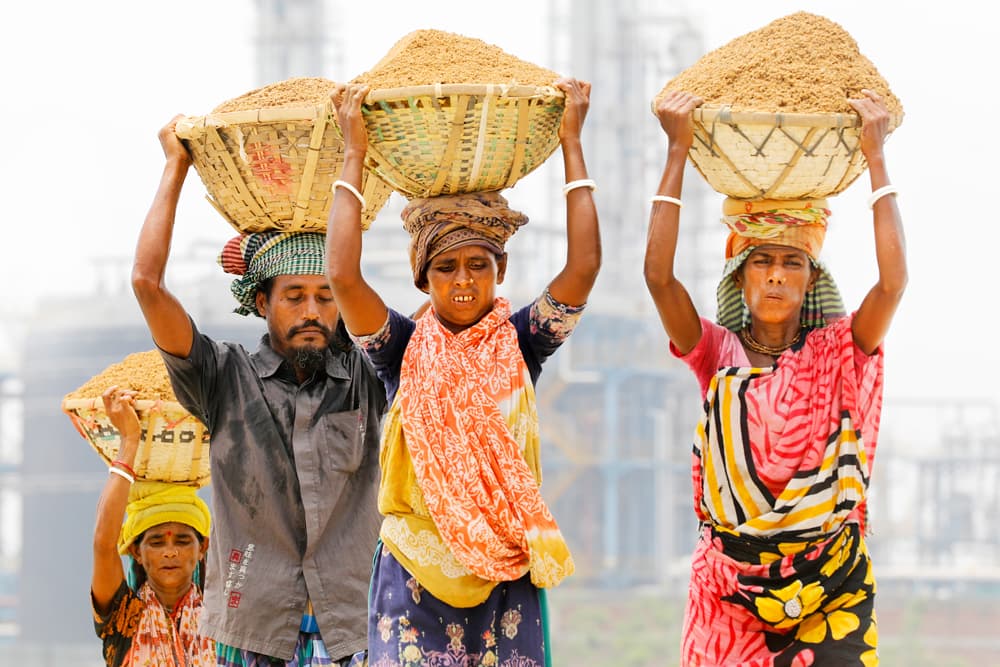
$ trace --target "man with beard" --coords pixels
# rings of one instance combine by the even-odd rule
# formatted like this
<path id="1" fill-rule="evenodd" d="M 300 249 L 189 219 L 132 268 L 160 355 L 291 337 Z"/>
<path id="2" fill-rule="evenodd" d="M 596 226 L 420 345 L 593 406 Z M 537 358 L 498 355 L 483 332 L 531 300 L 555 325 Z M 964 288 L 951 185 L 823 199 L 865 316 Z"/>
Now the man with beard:
<path id="1" fill-rule="evenodd" d="M 159 186 L 139 236 L 131 281 L 153 339 L 163 355 L 179 402 L 205 423 L 211 434 L 212 524 L 201 632 L 216 641 L 219 665 L 358 665 L 365 660 L 367 597 L 371 561 L 381 521 L 376 508 L 379 423 L 385 408 L 385 392 L 365 356 L 348 339 L 324 273 L 324 234 L 265 232 L 240 236 L 227 243 L 218 260 L 225 270 L 238 276 L 231 285 L 241 313 L 264 317 L 268 329 L 254 354 L 237 344 L 216 341 L 200 332 L 181 304 L 166 288 L 164 280 L 178 199 L 192 159 L 174 132 L 175 118 L 158 133 L 167 160 Z"/>

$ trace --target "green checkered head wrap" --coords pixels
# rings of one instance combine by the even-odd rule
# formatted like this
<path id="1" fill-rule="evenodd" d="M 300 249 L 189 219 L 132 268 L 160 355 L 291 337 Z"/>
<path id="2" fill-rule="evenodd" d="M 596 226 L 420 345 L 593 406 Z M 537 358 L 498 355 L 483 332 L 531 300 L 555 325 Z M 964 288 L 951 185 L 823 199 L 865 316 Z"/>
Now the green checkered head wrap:
<path id="1" fill-rule="evenodd" d="M 248 234 L 236 237 L 227 242 L 220 254 L 217 261 L 227 273 L 240 276 L 231 283 L 231 291 L 240 305 L 233 311 L 242 315 L 254 314 L 261 316 L 256 307 L 256 295 L 261 282 L 279 275 L 325 275 L 325 234 L 309 232 L 262 232 Z"/>
<path id="2" fill-rule="evenodd" d="M 801 326 L 808 328 L 821 328 L 834 319 L 844 316 L 845 312 L 844 304 L 838 288 L 831 274 L 820 260 L 810 257 L 811 264 L 819 270 L 819 274 L 811 291 L 806 293 L 801 312 Z M 733 274 L 737 272 L 756 247 L 750 246 L 738 255 L 727 260 L 722 277 L 717 289 L 717 323 L 734 332 L 738 332 L 750 323 L 750 312 L 743 298 L 742 292 L 736 285 Z"/>
<path id="3" fill-rule="evenodd" d="M 818 257 L 826 233 L 827 221 L 831 213 L 825 199 L 813 200 L 768 200 L 740 201 L 728 197 L 723 203 L 723 222 L 730 230 L 725 252 L 726 264 L 717 291 L 717 323 L 736 333 L 750 323 L 750 314 L 741 290 L 734 283 L 734 275 L 757 246 L 773 244 L 787 246 L 804 251 L 819 273 L 812 289 L 806 293 L 800 316 L 802 327 L 818 328 L 846 314 L 843 301 L 833 277 Z"/>

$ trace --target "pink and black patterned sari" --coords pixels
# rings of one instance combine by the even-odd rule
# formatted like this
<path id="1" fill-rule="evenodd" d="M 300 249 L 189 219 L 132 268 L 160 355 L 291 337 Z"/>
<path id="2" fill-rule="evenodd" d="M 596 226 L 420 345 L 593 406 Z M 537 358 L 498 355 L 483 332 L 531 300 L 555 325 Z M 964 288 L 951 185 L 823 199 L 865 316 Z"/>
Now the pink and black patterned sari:
<path id="1" fill-rule="evenodd" d="M 878 661 L 874 606 L 875 584 L 864 539 L 865 503 L 880 418 L 883 368 L 881 350 L 868 357 L 853 344 L 850 316 L 809 332 L 802 343 L 783 353 L 772 368 L 753 368 L 738 360 L 746 355 L 732 338 L 736 334 L 703 320 L 703 341 L 685 358 L 702 380 L 705 412 L 696 430 L 692 473 L 696 513 L 703 527 L 692 561 L 691 581 L 682 640 L 682 664 L 688 666 L 741 665 L 757 667 L 792 665 L 875 665 Z"/>

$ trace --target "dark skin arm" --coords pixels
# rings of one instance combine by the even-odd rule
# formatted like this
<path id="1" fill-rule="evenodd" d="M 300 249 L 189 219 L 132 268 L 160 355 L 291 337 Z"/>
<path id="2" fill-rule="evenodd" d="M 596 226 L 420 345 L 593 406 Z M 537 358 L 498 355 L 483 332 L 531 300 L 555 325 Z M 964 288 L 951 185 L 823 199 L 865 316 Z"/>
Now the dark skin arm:
<path id="1" fill-rule="evenodd" d="M 366 335 L 376 332 L 384 323 L 388 315 L 387 307 L 381 297 L 364 278 L 361 269 L 362 235 L 361 220 L 361 204 L 350 192 L 337 186 L 328 220 L 326 240 L 327 264 L 327 277 L 344 324 L 353 335 Z M 368 86 L 352 84 L 338 84 L 331 95 L 331 100 L 337 114 L 344 141 L 344 160 L 340 179 L 352 185 L 360 192 L 368 143 L 361 107 L 368 90 Z"/>
<path id="2" fill-rule="evenodd" d="M 191 162 L 189 153 L 174 131 L 179 114 L 159 131 L 159 138 L 166 159 L 160 183 L 139 235 L 131 277 L 132 287 L 154 341 L 159 348 L 175 356 L 186 358 L 190 353 L 193 342 L 193 330 L 187 312 L 166 286 L 164 280 L 179 196 Z"/>
<path id="3" fill-rule="evenodd" d="M 327 229 L 327 276 L 346 326 L 355 335 L 371 334 L 382 326 L 387 316 L 387 309 L 379 294 L 364 280 L 360 264 L 362 245 L 360 202 L 349 192 L 337 187 Z M 569 305 L 584 305 L 593 286 L 601 263 L 601 248 L 597 214 L 590 188 L 573 189 L 567 196 L 567 262 L 549 285 L 550 294 L 559 302 Z M 345 156 L 341 179 L 360 189 L 367 143 L 367 134 L 361 112 L 361 105 L 369 89 L 365 86 L 338 83 L 331 97 L 344 138 Z M 572 79 L 561 79 L 554 84 L 566 94 L 566 104 L 559 132 L 562 149 L 566 181 L 586 179 L 587 173 L 580 137 L 589 102 L 590 84 Z"/>
<path id="4" fill-rule="evenodd" d="M 567 254 L 564 266 L 548 285 L 549 292 L 556 301 L 571 306 L 584 306 L 594 285 L 601 263 L 601 243 L 597 212 L 592 191 L 586 187 L 579 187 L 570 191 L 566 197 Z M 591 84 L 565 77 L 555 82 L 555 86 L 565 93 L 565 107 L 559 131 L 566 183 L 588 178 L 581 140 L 582 127 L 588 110 Z"/>
<path id="5" fill-rule="evenodd" d="M 877 282 L 867 293 L 852 322 L 852 331 L 855 344 L 867 354 L 872 354 L 884 339 L 903 294 L 908 278 L 903 227 L 895 196 L 886 194 L 874 204 L 873 218 L 876 259 L 879 273 Z M 875 92 L 864 90 L 862 98 L 848 101 L 862 118 L 861 149 L 867 161 L 872 191 L 890 184 L 883 148 L 885 139 L 889 133 L 890 114 L 879 96 Z"/>
<path id="6" fill-rule="evenodd" d="M 108 477 L 99 499 L 93 539 L 93 568 L 91 589 L 97 612 L 106 613 L 114 596 L 124 579 L 124 573 L 117 547 L 117 543 L 125 514 L 130 486 L 127 480 L 116 474 L 108 473 Z M 141 431 L 139 421 L 134 408 L 134 393 L 112 386 L 101 396 L 112 425 L 119 431 L 121 441 L 117 458 L 133 469 Z"/>
<path id="7" fill-rule="evenodd" d="M 670 202 L 653 202 L 650 217 L 644 263 L 644 277 L 665 331 L 681 355 L 690 352 L 700 340 L 702 333 L 699 315 L 687 290 L 675 275 L 674 268 L 679 229 L 680 207 Z M 668 139 L 667 161 L 656 193 L 681 199 L 684 170 L 688 152 L 694 140 L 692 111 L 702 103 L 701 98 L 685 92 L 670 91 L 656 103 L 655 112 Z"/>
<path id="8" fill-rule="evenodd" d="M 647 284 L 667 334 L 682 355 L 688 352 L 700 341 L 701 329 L 698 314 L 686 290 L 673 274 L 679 221 L 679 208 L 670 203 L 655 203 L 651 215 L 644 271 Z M 876 255 L 879 270 L 879 280 L 866 296 L 853 321 L 853 335 L 856 344 L 869 355 L 876 349 L 886 334 L 907 282 L 905 243 L 900 216 L 894 197 L 886 195 L 875 204 L 874 215 Z M 684 163 L 693 139 L 691 113 L 701 102 L 700 98 L 681 92 L 670 92 L 657 103 L 656 113 L 669 140 L 668 158 L 658 193 L 680 198 Z M 861 150 L 868 160 L 872 190 L 889 184 L 883 149 L 889 126 L 889 113 L 877 95 L 865 90 L 865 98 L 849 101 L 862 118 Z"/>

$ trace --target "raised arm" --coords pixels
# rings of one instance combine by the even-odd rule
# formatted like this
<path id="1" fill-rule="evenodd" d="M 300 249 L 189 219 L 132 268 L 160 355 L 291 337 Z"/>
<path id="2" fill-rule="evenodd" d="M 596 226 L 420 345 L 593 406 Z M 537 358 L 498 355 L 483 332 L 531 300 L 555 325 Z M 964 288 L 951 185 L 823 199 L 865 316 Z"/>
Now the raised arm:
<path id="1" fill-rule="evenodd" d="M 595 282 L 601 263 L 601 243 L 597 213 L 591 187 L 576 187 L 566 192 L 567 257 L 564 266 L 548 286 L 549 293 L 557 301 L 565 305 L 578 306 L 585 304 Z M 587 170 L 581 143 L 581 132 L 589 105 L 591 84 L 565 77 L 554 84 L 565 93 L 565 107 L 559 130 L 566 184 L 588 179 Z"/>
<path id="2" fill-rule="evenodd" d="M 667 335 L 681 354 L 685 354 L 695 347 L 702 335 L 699 315 L 685 287 L 675 276 L 674 267 L 679 229 L 680 204 L 668 201 L 653 201 L 650 215 L 644 264 L 645 281 Z M 702 103 L 702 99 L 694 95 L 678 91 L 668 91 L 656 104 L 655 112 L 668 139 L 667 161 L 656 194 L 680 200 L 681 196 L 685 163 L 694 138 L 692 111 Z"/>
<path id="3" fill-rule="evenodd" d="M 117 545 L 128 500 L 130 484 L 122 475 L 109 473 L 98 502 L 93 541 L 93 568 L 91 589 L 97 612 L 105 613 L 124 578 L 124 573 Z M 133 469 L 141 431 L 139 421 L 134 409 L 134 398 L 132 393 L 113 386 L 106 390 L 102 396 L 105 408 L 113 425 L 119 432 L 121 441 L 116 461 L 120 461 Z"/>
<path id="4" fill-rule="evenodd" d="M 908 278 L 903 227 L 895 196 L 887 193 L 875 202 L 873 208 L 874 237 L 879 279 L 865 297 L 852 322 L 853 337 L 856 344 L 867 354 L 873 353 L 884 339 L 903 294 Z M 879 96 L 871 91 L 863 90 L 863 98 L 849 101 L 862 118 L 861 149 L 867 161 L 873 194 L 879 189 L 890 185 L 884 154 L 884 142 L 889 132 L 890 114 Z"/>
<path id="5" fill-rule="evenodd" d="M 193 341 L 193 332 L 188 315 L 181 304 L 166 288 L 164 278 L 169 255 L 178 200 L 191 160 L 189 153 L 174 131 L 179 114 L 159 131 L 159 138 L 166 159 L 160 183 L 139 235 L 131 278 L 133 290 L 155 343 L 161 349 L 175 356 L 185 357 L 189 355 Z"/>
<path id="6" fill-rule="evenodd" d="M 388 313 L 386 306 L 380 296 L 364 279 L 361 269 L 362 235 L 361 220 L 361 202 L 347 186 L 337 185 L 335 191 L 326 233 L 327 276 L 342 319 L 351 334 L 362 335 L 374 333 L 384 324 Z M 367 150 L 367 132 L 360 107 L 368 91 L 368 86 L 351 84 L 338 84 L 330 97 L 335 109 L 344 140 L 344 160 L 340 180 L 361 193 L 365 158 Z"/>

